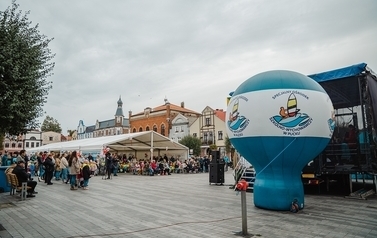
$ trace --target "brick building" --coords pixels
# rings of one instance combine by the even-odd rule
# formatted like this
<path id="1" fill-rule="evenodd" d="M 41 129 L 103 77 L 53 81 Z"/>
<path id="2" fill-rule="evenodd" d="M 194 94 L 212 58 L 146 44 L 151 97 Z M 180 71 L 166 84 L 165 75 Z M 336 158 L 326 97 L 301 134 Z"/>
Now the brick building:
<path id="1" fill-rule="evenodd" d="M 189 119 L 187 120 L 192 121 L 200 117 L 201 114 L 192 110 L 185 108 L 183 101 L 180 106 L 172 104 L 165 98 L 165 104 L 152 108 L 148 107 L 142 112 L 134 114 L 130 111 L 129 114 L 129 119 L 130 129 L 132 133 L 144 131 L 148 131 L 152 130 L 157 132 L 165 136 L 170 138 L 171 130 L 174 125 L 172 124 L 175 117 L 179 115 Z"/>

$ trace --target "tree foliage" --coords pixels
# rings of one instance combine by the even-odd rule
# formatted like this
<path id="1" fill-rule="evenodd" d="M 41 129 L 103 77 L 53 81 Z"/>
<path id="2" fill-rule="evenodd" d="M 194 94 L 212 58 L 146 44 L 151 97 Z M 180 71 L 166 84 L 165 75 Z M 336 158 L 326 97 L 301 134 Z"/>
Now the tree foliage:
<path id="1" fill-rule="evenodd" d="M 232 145 L 230 140 L 228 136 L 226 134 L 224 143 L 225 145 L 225 149 L 226 153 L 231 153 L 232 147 Z"/>
<path id="2" fill-rule="evenodd" d="M 42 132 L 53 131 L 59 133 L 63 132 L 62 131 L 60 124 L 57 120 L 52 117 L 51 117 L 47 115 L 42 124 L 41 129 Z"/>
<path id="3" fill-rule="evenodd" d="M 192 135 L 188 135 L 184 137 L 178 142 L 183 145 L 184 145 L 190 149 L 192 149 L 194 155 L 200 155 L 200 151 L 201 141 L 199 138 L 191 136 Z"/>
<path id="4" fill-rule="evenodd" d="M 13 0 L 12 5 L 4 11 L 0 11 L 0 113 L 0 133 L 6 132 L 17 135 L 21 133 L 25 133 L 28 129 L 33 129 L 39 126 L 36 119 L 44 114 L 42 107 L 46 101 L 48 92 L 51 88 L 51 82 L 46 80 L 52 73 L 55 64 L 51 61 L 55 55 L 51 53 L 48 45 L 52 39 L 48 39 L 45 35 L 41 35 L 38 29 L 38 24 L 33 27 L 27 17 L 30 11 L 23 13 L 18 9 L 19 5 Z"/>
<path id="5" fill-rule="evenodd" d="M 67 130 L 68 136 L 72 137 L 76 130 L 71 130 L 69 129 Z"/>

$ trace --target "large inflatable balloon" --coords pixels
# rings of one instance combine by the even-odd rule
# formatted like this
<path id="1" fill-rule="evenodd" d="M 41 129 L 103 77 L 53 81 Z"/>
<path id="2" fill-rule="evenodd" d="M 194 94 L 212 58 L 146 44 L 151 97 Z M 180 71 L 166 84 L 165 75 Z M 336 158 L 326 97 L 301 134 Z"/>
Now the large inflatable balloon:
<path id="1" fill-rule="evenodd" d="M 234 91 L 228 105 L 227 132 L 232 144 L 244 158 L 252 164 L 256 171 L 256 179 L 254 185 L 254 204 L 258 207 L 273 210 L 290 210 L 292 202 L 296 202 L 301 210 L 304 206 L 304 192 L 301 177 L 301 172 L 304 166 L 324 149 L 331 138 L 334 128 L 334 112 L 331 100 L 325 91 L 317 82 L 306 76 L 295 72 L 282 70 L 277 70 L 261 73 L 250 78 L 243 83 Z"/>

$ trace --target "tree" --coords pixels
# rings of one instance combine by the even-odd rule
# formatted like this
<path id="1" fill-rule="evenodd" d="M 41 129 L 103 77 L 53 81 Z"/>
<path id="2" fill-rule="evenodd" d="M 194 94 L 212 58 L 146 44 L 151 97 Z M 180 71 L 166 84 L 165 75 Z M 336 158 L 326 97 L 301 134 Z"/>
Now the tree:
<path id="1" fill-rule="evenodd" d="M 231 153 L 232 149 L 232 145 L 230 140 L 228 136 L 226 134 L 224 143 L 225 145 L 225 150 L 227 154 Z"/>
<path id="2" fill-rule="evenodd" d="M 30 12 L 28 11 L 23 14 L 21 10 L 17 10 L 19 5 L 13 0 L 11 6 L 4 11 L 0 11 L 0 113 L 0 134 L 7 133 L 16 135 L 24 133 L 30 129 L 34 129 L 40 127 L 36 119 L 43 115 L 42 107 L 46 101 L 48 92 L 51 88 L 51 82 L 46 80 L 51 75 L 55 64 L 51 61 L 55 55 L 51 53 L 48 45 L 52 39 L 40 34 L 38 28 L 38 24 L 33 27 L 27 17 Z"/>
<path id="3" fill-rule="evenodd" d="M 201 140 L 196 137 L 190 136 L 192 135 L 188 135 L 184 137 L 178 142 L 183 145 L 184 145 L 190 149 L 192 149 L 194 155 L 200 155 L 200 152 Z"/>
<path id="4" fill-rule="evenodd" d="M 76 130 L 72 130 L 68 129 L 67 132 L 69 137 L 72 137 Z"/>
<path id="5" fill-rule="evenodd" d="M 42 132 L 51 131 L 58 132 L 56 133 L 61 133 L 62 131 L 60 124 L 57 120 L 52 117 L 51 117 L 47 115 L 42 124 L 41 129 Z"/>

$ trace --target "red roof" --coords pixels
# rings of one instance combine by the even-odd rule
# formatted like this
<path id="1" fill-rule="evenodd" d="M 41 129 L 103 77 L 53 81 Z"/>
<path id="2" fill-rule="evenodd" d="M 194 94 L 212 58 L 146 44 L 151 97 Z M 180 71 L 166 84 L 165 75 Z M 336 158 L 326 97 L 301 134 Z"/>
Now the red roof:
<path id="1" fill-rule="evenodd" d="M 200 113 L 194 111 L 177 105 L 173 104 L 170 103 L 170 110 L 172 111 L 176 111 L 186 113 L 190 113 L 200 115 Z M 166 105 L 164 104 L 159 106 L 158 106 L 152 109 L 151 112 L 152 113 L 157 111 L 161 111 L 166 110 Z M 144 112 L 141 112 L 139 113 L 134 114 L 131 116 L 140 115 L 144 114 Z"/>
<path id="2" fill-rule="evenodd" d="M 225 122 L 226 115 L 226 111 L 223 111 L 223 109 L 217 109 L 215 110 L 214 111 L 215 115 L 220 119 Z"/>

